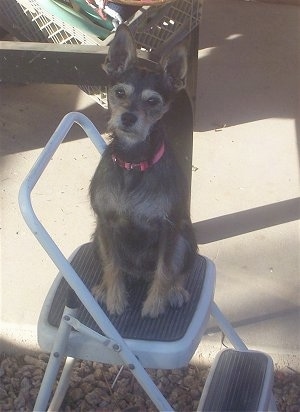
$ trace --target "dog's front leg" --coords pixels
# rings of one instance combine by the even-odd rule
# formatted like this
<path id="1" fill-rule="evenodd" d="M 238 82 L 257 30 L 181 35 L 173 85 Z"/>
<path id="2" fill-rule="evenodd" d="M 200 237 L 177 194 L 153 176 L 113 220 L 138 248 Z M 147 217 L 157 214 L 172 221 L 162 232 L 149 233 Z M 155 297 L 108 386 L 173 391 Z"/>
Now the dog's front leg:
<path id="1" fill-rule="evenodd" d="M 184 245 L 179 235 L 167 224 L 162 228 L 159 250 L 159 255 L 157 267 L 154 276 L 153 281 L 151 285 L 146 299 L 143 305 L 142 316 L 148 316 L 152 318 L 155 318 L 164 313 L 167 306 L 169 304 L 173 307 L 180 307 L 189 300 L 189 293 L 185 290 L 183 285 L 185 278 L 183 271 L 182 273 L 185 250 Z"/>
<path id="2" fill-rule="evenodd" d="M 124 311 L 128 303 L 126 294 L 126 290 L 123 275 L 118 268 L 117 268 L 112 264 L 106 266 L 104 270 L 103 277 L 100 284 L 93 287 L 91 292 L 97 301 L 105 303 L 108 310 L 110 314 L 115 315 L 121 315 Z"/>
<path id="3" fill-rule="evenodd" d="M 152 318 L 155 318 L 164 313 L 168 304 L 175 308 L 179 308 L 185 303 L 189 300 L 189 294 L 184 288 L 180 279 L 174 282 L 167 278 L 166 271 L 156 271 L 154 279 L 142 308 L 142 317 L 148 316 Z"/>
<path id="4" fill-rule="evenodd" d="M 105 303 L 109 313 L 118 315 L 122 314 L 128 304 L 125 284 L 124 275 L 116 264 L 112 255 L 110 246 L 108 243 L 109 236 L 102 232 L 98 224 L 98 226 L 95 234 L 95 238 L 103 266 L 103 275 L 100 283 L 96 285 L 92 288 L 92 294 L 99 303 Z"/>

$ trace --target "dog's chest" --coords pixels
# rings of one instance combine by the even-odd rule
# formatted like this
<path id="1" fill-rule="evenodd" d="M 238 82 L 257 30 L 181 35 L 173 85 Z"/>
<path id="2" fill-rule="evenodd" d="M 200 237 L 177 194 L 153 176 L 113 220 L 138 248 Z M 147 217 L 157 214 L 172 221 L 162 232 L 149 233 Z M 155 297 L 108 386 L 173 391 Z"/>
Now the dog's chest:
<path id="1" fill-rule="evenodd" d="M 174 207 L 174 196 L 172 186 L 164 180 L 163 174 L 158 175 L 153 169 L 146 172 L 128 171 L 121 170 L 117 165 L 110 165 L 107 168 L 107 159 L 103 159 L 104 161 L 100 163 L 98 171 L 98 180 L 97 189 L 95 194 L 97 206 L 101 210 L 101 214 L 112 217 L 117 220 L 128 219 L 129 217 L 146 219 L 148 221 L 165 219 L 171 212 Z"/>

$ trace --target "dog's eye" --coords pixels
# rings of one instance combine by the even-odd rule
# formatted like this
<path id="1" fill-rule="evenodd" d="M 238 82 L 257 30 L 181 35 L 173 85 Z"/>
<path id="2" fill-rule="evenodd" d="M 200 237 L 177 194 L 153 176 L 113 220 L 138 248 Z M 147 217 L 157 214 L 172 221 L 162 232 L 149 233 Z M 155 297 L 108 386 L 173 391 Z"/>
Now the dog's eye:
<path id="1" fill-rule="evenodd" d="M 115 94 L 117 98 L 118 97 L 120 99 L 124 98 L 126 95 L 125 90 L 123 88 L 119 88 L 115 90 Z"/>
<path id="2" fill-rule="evenodd" d="M 153 106 L 155 106 L 159 104 L 160 103 L 160 99 L 157 97 L 152 97 L 148 98 L 146 102 L 150 105 Z"/>

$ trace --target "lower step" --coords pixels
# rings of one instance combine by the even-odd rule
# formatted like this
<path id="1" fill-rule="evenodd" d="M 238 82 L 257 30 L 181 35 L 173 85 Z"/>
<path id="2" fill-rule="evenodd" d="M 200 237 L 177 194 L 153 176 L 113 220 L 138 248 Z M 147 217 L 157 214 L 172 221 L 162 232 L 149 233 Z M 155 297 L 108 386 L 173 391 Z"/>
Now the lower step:
<path id="1" fill-rule="evenodd" d="M 231 349 L 226 349 L 218 354 L 213 364 L 204 387 L 201 399 L 197 410 L 210 412 L 217 411 L 223 412 L 228 411 L 268 411 L 269 404 L 272 396 L 272 391 L 274 370 L 272 359 L 264 353 L 255 351 L 239 351 Z"/>

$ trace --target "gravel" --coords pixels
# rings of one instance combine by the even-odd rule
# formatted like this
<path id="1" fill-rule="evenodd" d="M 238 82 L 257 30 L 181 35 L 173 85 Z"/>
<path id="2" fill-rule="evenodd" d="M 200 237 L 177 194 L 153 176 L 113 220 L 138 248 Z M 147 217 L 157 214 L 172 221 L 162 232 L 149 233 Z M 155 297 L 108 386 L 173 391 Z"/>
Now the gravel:
<path id="1" fill-rule="evenodd" d="M 116 366 L 105 365 L 86 361 L 77 361 L 73 371 L 69 388 L 61 408 L 63 412 L 79 411 L 83 412 L 88 411 L 112 411 L 116 412 L 121 411 L 131 412 L 146 411 L 156 411 L 155 407 L 133 376 L 130 371 L 124 368 L 112 389 L 112 385 L 119 370 Z M 48 355 L 41 353 L 34 355 L 30 354 L 14 356 L 2 354 L 0 370 L 0 411 L 32 411 L 48 359 Z M 209 370 L 208 366 L 190 365 L 188 367 L 172 370 L 148 370 L 158 387 L 166 397 L 175 410 L 187 412 L 196 410 L 201 393 Z M 300 373 L 287 368 L 283 370 L 275 370 L 274 392 L 279 412 L 300 412 Z"/>

